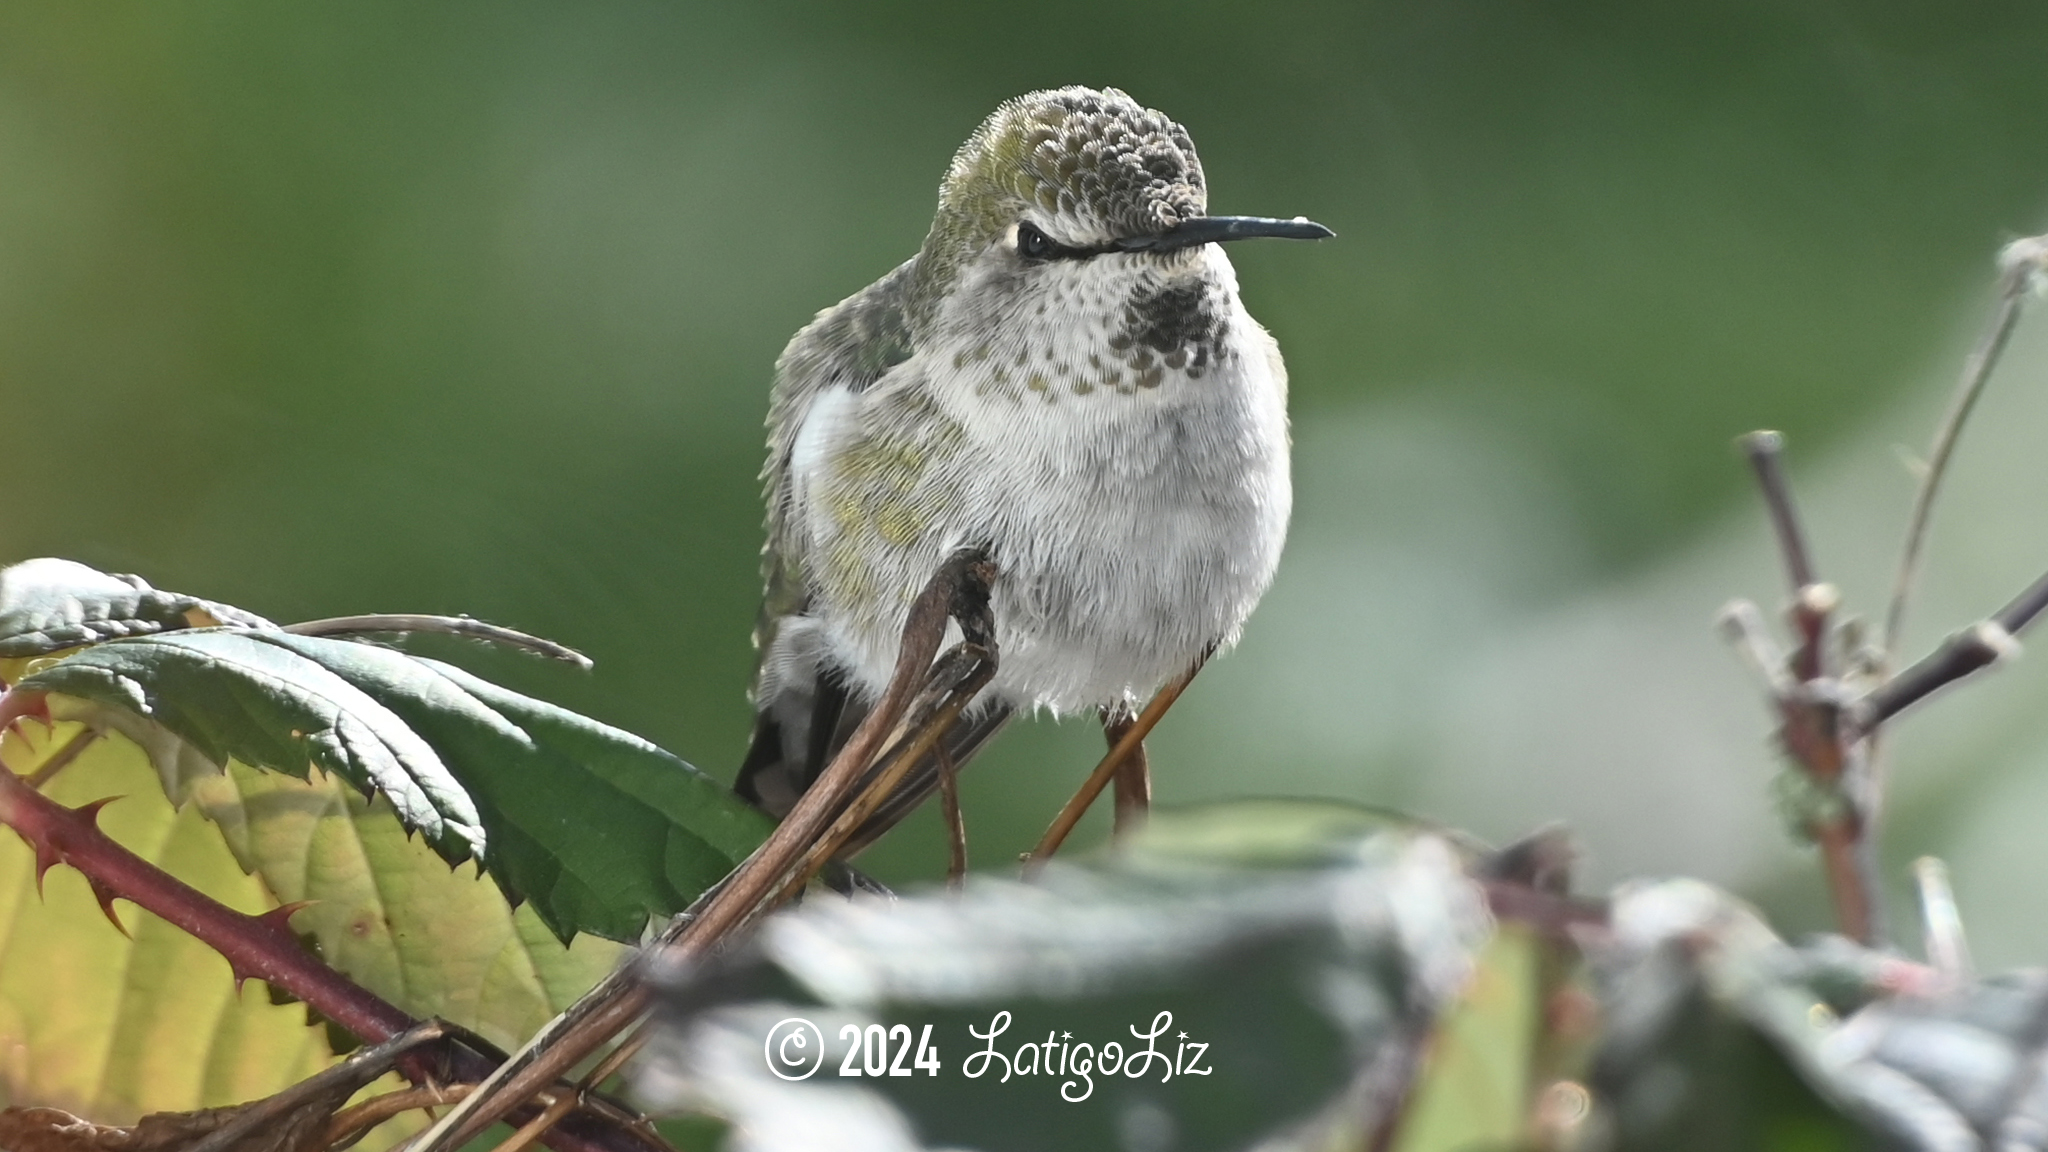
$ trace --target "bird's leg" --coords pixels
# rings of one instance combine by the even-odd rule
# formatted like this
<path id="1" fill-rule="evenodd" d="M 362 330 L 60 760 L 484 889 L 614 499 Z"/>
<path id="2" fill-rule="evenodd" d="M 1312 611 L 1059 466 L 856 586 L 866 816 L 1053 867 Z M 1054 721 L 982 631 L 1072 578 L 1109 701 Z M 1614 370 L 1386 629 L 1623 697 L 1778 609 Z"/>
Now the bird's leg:
<path id="1" fill-rule="evenodd" d="M 1204 651 L 1187 671 L 1159 690 L 1136 719 L 1117 739 L 1113 747 L 1062 809 L 1025 862 L 1026 875 L 1034 874 L 1060 846 L 1123 763 L 1139 748 L 1146 737 L 1199 672 L 1213 649 Z"/>
<path id="2" fill-rule="evenodd" d="M 1151 804 L 1151 784 L 1147 751 L 1142 740 L 1115 770 L 1114 801 L 1114 835 L 1120 838 L 1135 832 L 1142 824 Z M 1113 751 L 1137 721 L 1127 707 L 1120 705 L 1102 711 L 1102 725 L 1109 748 Z"/>
<path id="3" fill-rule="evenodd" d="M 949 847 L 949 861 L 948 876 L 949 885 L 957 889 L 963 884 L 968 865 L 966 837 L 959 799 L 957 767 L 942 741 L 934 749 L 939 771 L 939 785 L 943 817 L 948 831 Z"/>

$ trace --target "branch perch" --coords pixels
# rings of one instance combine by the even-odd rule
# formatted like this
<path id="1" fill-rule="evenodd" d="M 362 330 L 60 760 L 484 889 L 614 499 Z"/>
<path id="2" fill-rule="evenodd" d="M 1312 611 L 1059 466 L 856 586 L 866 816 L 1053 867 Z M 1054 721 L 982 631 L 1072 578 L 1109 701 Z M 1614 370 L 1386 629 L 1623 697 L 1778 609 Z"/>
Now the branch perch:
<path id="1" fill-rule="evenodd" d="M 1738 441 L 1754 471 L 1773 524 L 1792 592 L 1788 621 L 1797 642 L 1788 657 L 1779 655 L 1754 607 L 1742 601 L 1723 610 L 1722 629 L 1765 678 L 1779 722 L 1780 741 L 1797 769 L 1842 803 L 1808 814 L 1804 826 L 1820 851 L 1838 922 L 1843 933 L 1869 945 L 1884 936 L 1875 854 L 1869 831 L 1875 816 L 1864 751 L 1848 733 L 1843 716 L 1847 692 L 1828 666 L 1829 621 L 1840 600 L 1833 586 L 1819 580 L 1782 464 L 1783 437 L 1772 430 L 1748 434 Z"/>
<path id="2" fill-rule="evenodd" d="M 638 967 L 653 958 L 664 964 L 688 963 L 752 923 L 809 879 L 802 870 L 825 862 L 810 851 L 824 837 L 933 675 L 933 664 L 950 620 L 959 620 L 968 639 L 974 641 L 997 571 L 980 549 L 962 549 L 947 559 L 913 603 L 905 625 L 893 678 L 871 712 L 772 834 L 739 867 L 672 922 L 635 964 L 621 968 L 546 1026 L 467 1098 L 413 1143 L 410 1152 L 445 1152 L 457 1148 L 514 1108 L 545 1090 L 570 1091 L 559 1078 L 645 1014 L 652 998 Z"/>

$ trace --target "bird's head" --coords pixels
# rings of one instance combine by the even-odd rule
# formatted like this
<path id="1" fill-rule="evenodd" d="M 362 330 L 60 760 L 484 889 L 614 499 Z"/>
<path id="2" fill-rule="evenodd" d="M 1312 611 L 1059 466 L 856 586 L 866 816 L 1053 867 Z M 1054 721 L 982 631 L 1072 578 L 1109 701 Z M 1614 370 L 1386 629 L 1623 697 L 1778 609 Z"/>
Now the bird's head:
<path id="1" fill-rule="evenodd" d="M 1122 278 L 1156 278 L 1196 269 L 1205 244 L 1259 236 L 1317 239 L 1333 234 L 1325 227 L 1303 220 L 1209 216 L 1203 169 L 1186 129 L 1160 112 L 1146 108 L 1118 89 L 1069 87 L 1032 93 L 1001 104 L 958 150 L 942 185 L 937 215 L 918 258 L 919 295 L 928 308 L 963 283 L 986 284 L 1000 293 L 1036 295 L 1072 281 L 1079 264 L 1104 261 L 1123 268 Z"/>

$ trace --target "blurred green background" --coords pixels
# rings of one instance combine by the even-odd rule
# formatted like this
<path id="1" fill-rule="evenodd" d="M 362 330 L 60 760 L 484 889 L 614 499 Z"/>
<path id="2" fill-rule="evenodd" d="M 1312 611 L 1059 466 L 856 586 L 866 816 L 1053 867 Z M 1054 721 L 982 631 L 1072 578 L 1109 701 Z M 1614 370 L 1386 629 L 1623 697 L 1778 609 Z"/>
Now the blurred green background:
<path id="1" fill-rule="evenodd" d="M 1996 247 L 2048 223 L 2048 9 L 2026 4 L 1440 2 L 1429 4 L 518 3 L 7 5 L 0 8 L 0 397 L 7 415 L 0 556 L 64 555 L 289 620 L 365 611 L 466 612 L 564 640 L 597 658 L 587 678 L 514 656 L 418 645 L 644 734 L 728 779 L 744 746 L 760 513 L 756 480 L 771 361 L 795 328 L 915 250 L 950 152 L 1000 99 L 1051 84 L 1117 85 L 1186 123 L 1200 146 L 1217 211 L 1315 217 L 1338 230 L 1335 243 L 1234 248 L 1248 305 L 1279 337 L 1292 369 L 1299 511 L 1283 573 L 1238 653 L 1211 668 L 1154 743 L 1163 803 L 1246 794 L 1327 794 L 1402 806 L 1501 838 L 1562 818 L 1583 835 L 1592 885 L 1643 872 L 1694 872 L 1760 897 L 1795 930 L 1824 924 L 1812 863 L 1777 828 L 1763 708 L 1708 626 L 1727 596 L 1783 599 L 1764 528 L 1729 438 L 1758 425 L 1787 430 L 1825 568 L 1866 612 L 1878 609 L 1910 486 L 1891 446 L 1921 443 L 1985 309 Z M 1920 852 L 1948 854 L 1986 962 L 2048 959 L 2048 676 L 2037 663 L 1942 705 L 1897 738 L 1889 875 Z M 2027 328 L 1965 448 L 1912 634 L 1919 645 L 1986 611 L 2045 567 L 2043 341 Z M 1099 751 L 1091 724 L 1019 726 L 966 779 L 976 861 L 998 867 L 1028 845 Z M 896 881 L 943 869 L 929 813 L 867 858 Z"/>

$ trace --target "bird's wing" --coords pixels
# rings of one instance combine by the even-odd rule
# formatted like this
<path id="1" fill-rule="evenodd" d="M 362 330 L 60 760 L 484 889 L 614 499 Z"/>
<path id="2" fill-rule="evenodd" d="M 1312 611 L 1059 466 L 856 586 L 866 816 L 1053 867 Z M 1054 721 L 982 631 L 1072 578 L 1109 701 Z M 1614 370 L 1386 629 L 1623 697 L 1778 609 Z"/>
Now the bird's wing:
<path id="1" fill-rule="evenodd" d="M 794 541 L 786 539 L 794 520 L 792 457 L 814 401 L 835 388 L 856 394 L 866 391 L 892 369 L 910 359 L 914 349 L 906 314 L 913 265 L 908 261 L 858 293 L 824 311 L 792 338 L 777 362 L 769 415 L 769 454 L 762 473 L 768 512 L 767 576 L 773 600 L 776 556 L 795 554 Z"/>
<path id="2" fill-rule="evenodd" d="M 865 707 L 850 698 L 836 670 L 820 666 L 818 645 L 801 642 L 811 598 L 793 462 L 804 427 L 821 395 L 862 393 L 912 355 L 913 345 L 905 313 L 912 267 L 908 261 L 857 294 L 824 311 L 792 339 L 777 362 L 770 407 L 768 458 L 762 473 L 767 511 L 767 537 L 763 567 L 765 593 L 754 636 L 758 658 L 753 694 L 757 715 L 752 743 L 734 787 L 743 796 L 778 817 L 785 813 L 864 716 Z"/>

